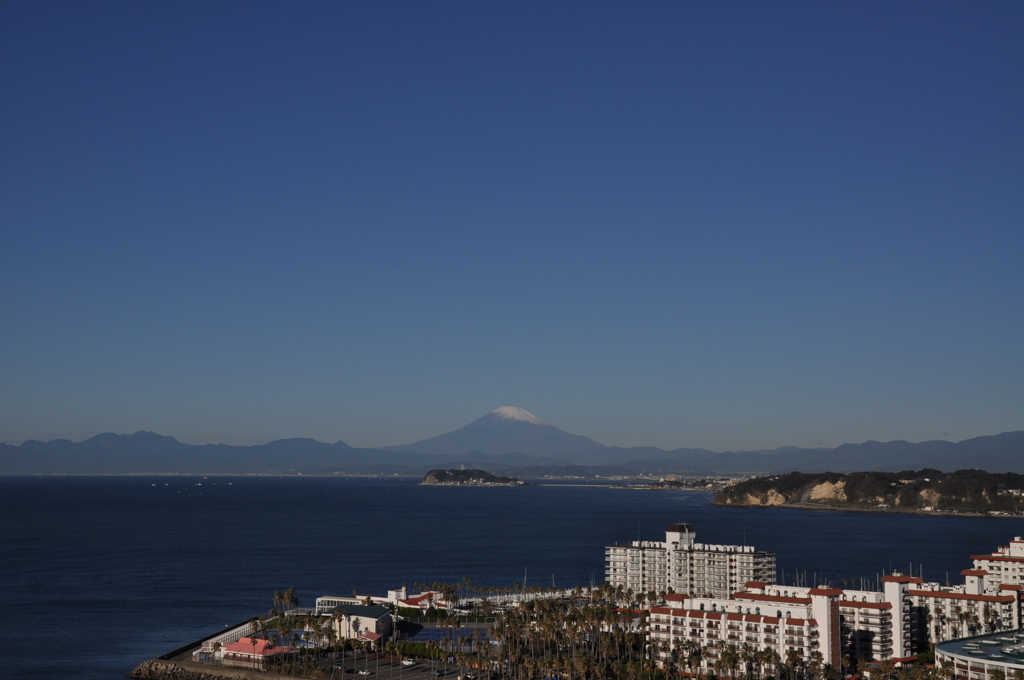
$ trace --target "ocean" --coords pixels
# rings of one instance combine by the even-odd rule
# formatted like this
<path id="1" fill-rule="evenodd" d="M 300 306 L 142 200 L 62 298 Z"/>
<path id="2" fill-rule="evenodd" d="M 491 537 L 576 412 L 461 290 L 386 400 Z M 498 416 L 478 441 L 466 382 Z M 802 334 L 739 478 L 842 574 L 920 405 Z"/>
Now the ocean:
<path id="1" fill-rule="evenodd" d="M 115 680 L 141 662 L 272 608 L 274 592 L 294 586 L 301 603 L 310 606 L 319 595 L 379 594 L 403 584 L 470 581 L 487 588 L 526 585 L 569 587 L 604 581 L 604 545 L 635 540 L 662 540 L 668 523 L 691 522 L 701 543 L 746 544 L 776 552 L 781 578 L 842 584 L 843 579 L 874 579 L 885 571 L 922 571 L 925 579 L 959 582 L 972 554 L 987 553 L 1024 532 L 1021 518 L 986 518 L 714 507 L 707 492 L 622 490 L 599 485 L 538 483 L 526 488 L 469 488 L 421 486 L 411 479 L 132 476 L 128 477 L 0 477 L 0 603 L 6 630 L 0 678 L 92 679 Z"/>

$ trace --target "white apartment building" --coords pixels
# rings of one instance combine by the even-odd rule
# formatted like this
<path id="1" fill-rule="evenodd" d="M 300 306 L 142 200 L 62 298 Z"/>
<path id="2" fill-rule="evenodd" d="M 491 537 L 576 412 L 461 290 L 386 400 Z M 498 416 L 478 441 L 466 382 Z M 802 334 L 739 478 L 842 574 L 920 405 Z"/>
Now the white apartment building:
<path id="1" fill-rule="evenodd" d="M 965 584 L 954 586 L 940 586 L 937 582 L 926 583 L 914 578 L 909 593 L 912 600 L 913 614 L 912 625 L 915 632 L 915 641 L 918 647 L 924 648 L 927 644 L 975 635 L 1021 628 L 1024 623 L 1022 616 L 1022 593 L 1024 586 L 1017 583 L 1008 584 L 999 582 L 984 570 L 967 569 L 962 572 Z"/>
<path id="2" fill-rule="evenodd" d="M 1010 585 L 1024 585 L 1024 539 L 1020 536 L 1016 536 L 1008 545 L 1000 547 L 993 553 L 989 555 L 976 555 L 971 557 L 974 563 L 974 570 L 985 571 L 988 577 L 987 581 Z"/>
<path id="3" fill-rule="evenodd" d="M 736 594 L 734 598 L 691 597 L 682 595 L 667 595 L 665 605 L 651 608 L 649 632 L 653 650 L 663 665 L 673 658 L 683 665 L 687 663 L 687 649 L 700 648 L 696 667 L 688 670 L 704 673 L 713 670 L 735 670 L 721 667 L 727 662 L 722 652 L 731 647 L 737 656 L 744 647 L 757 652 L 772 650 L 776 655 L 776 663 L 785 661 L 792 650 L 803 660 L 815 659 L 839 667 L 841 650 L 840 617 L 839 613 L 841 590 L 825 588 L 804 588 L 793 594 L 777 594 L 764 583 L 750 583 L 747 590 Z"/>
<path id="4" fill-rule="evenodd" d="M 649 632 L 655 650 L 663 661 L 693 646 L 701 648 L 700 672 L 713 671 L 727 645 L 738 652 L 745 646 L 756 652 L 772 650 L 782 662 L 794 651 L 805 664 L 813 659 L 839 667 L 841 658 L 904 661 L 914 658 L 910 625 L 910 578 L 897 575 L 883 577 L 883 591 L 845 591 L 840 588 L 783 586 L 752 581 L 730 598 L 708 598 L 667 595 L 665 605 L 651 608 Z"/>
<path id="5" fill-rule="evenodd" d="M 740 650 L 745 644 L 755 651 L 771 649 L 784 661 L 790 652 L 796 652 L 805 663 L 816 657 L 821 663 L 838 663 L 832 659 L 909 661 L 935 643 L 982 634 L 994 635 L 1024 627 L 1024 583 L 1004 582 L 1007 572 L 1005 567 L 995 575 L 984 569 L 964 569 L 962 585 L 947 586 L 894 572 L 881 578 L 881 591 L 776 585 L 752 580 L 726 597 L 696 597 L 679 594 L 666 596 L 664 605 L 652 607 L 649 632 L 653 646 L 663 661 L 674 657 L 680 664 L 688 649 L 702 648 L 701 672 L 714 669 L 726 645 Z M 997 553 L 994 558 L 1014 557 L 1014 544 L 1024 557 L 1024 544 L 1019 539 Z M 647 564 L 669 564 L 669 557 L 658 558 L 656 544 L 642 546 L 653 559 Z M 1019 648 L 1024 659 L 1024 644 Z M 623 546 L 627 551 L 637 546 Z"/>
<path id="6" fill-rule="evenodd" d="M 637 592 L 673 593 L 725 598 L 739 590 L 749 581 L 775 583 L 776 562 L 774 553 L 756 550 L 751 546 L 701 544 L 695 542 L 696 533 L 690 524 L 672 524 L 667 528 L 665 541 L 635 541 L 628 545 L 615 545 L 606 547 L 606 582 Z"/>

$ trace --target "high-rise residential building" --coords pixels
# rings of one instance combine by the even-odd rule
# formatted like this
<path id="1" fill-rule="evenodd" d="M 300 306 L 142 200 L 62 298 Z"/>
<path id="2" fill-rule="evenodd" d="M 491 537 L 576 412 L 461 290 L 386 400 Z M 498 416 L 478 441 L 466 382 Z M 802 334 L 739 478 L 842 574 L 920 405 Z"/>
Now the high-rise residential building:
<path id="1" fill-rule="evenodd" d="M 1021 536 L 1017 536 L 1006 546 L 999 547 L 993 554 L 972 556 L 975 571 L 985 571 L 986 581 L 995 582 L 1006 585 L 1024 585 L 1024 540 Z"/>
<path id="2" fill-rule="evenodd" d="M 615 545 L 606 547 L 606 582 L 640 593 L 662 593 L 669 592 L 711 597 L 728 597 L 751 581 L 775 584 L 776 561 L 774 553 L 756 550 L 751 546 L 704 544 L 696 542 L 696 532 L 690 524 L 669 524 L 664 542 L 654 541 L 635 541 L 628 545 Z"/>
<path id="3" fill-rule="evenodd" d="M 662 665 L 674 664 L 681 670 L 688 664 L 703 672 L 741 662 L 743 649 L 774 652 L 777 660 L 793 655 L 803 664 L 890 660 L 896 663 L 908 663 L 933 645 L 950 639 L 1018 630 L 1024 623 L 1024 585 L 1016 581 L 1004 563 L 996 574 L 984 569 L 964 569 L 962 585 L 943 585 L 895 572 L 880 578 L 880 591 L 781 585 L 752 580 L 724 596 L 670 594 L 651 608 L 649 633 L 653 649 Z M 610 565 L 622 563 L 621 556 L 640 546 L 614 546 L 609 549 L 609 572 L 626 574 L 625 586 L 638 571 Z M 997 563 L 1016 556 L 1013 545 L 1022 544 L 1020 557 L 1024 558 L 1024 542 L 1018 539 L 992 556 L 974 557 L 975 566 L 993 566 L 978 560 L 990 559 Z M 649 565 L 670 564 L 672 557 L 657 558 L 657 543 L 644 545 Z M 672 526 L 669 538 L 683 535 Z M 644 583 L 644 573 L 631 581 Z"/>

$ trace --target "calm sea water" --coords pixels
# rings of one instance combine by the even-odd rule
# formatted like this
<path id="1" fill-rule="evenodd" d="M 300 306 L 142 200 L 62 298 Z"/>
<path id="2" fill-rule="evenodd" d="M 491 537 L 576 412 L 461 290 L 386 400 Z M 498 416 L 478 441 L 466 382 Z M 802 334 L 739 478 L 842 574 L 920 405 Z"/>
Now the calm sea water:
<path id="1" fill-rule="evenodd" d="M 422 487 L 409 480 L 364 480 L 297 478 L 71 477 L 67 478 L 0 478 L 0 602 L 6 627 L 0 678 L 117 679 L 138 663 L 273 607 L 273 592 L 294 586 L 302 603 L 310 605 L 318 594 L 380 593 L 404 583 L 470 580 L 485 586 L 511 586 L 514 582 L 565 587 L 603 581 L 604 545 L 636 539 L 663 540 L 666 524 L 683 520 L 695 525 L 699 542 L 745 543 L 774 552 L 790 583 L 796 569 L 813 579 L 875 578 L 881 571 L 923 565 L 925 578 L 958 582 L 971 554 L 988 552 L 1024 531 L 1022 520 L 717 508 L 704 493 L 635 491 L 582 485 L 517 488 Z"/>

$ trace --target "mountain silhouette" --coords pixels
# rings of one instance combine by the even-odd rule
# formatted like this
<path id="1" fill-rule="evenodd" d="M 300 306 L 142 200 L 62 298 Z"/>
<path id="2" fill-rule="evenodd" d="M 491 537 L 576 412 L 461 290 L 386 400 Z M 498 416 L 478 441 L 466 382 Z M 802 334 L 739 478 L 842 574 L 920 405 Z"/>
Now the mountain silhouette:
<path id="1" fill-rule="evenodd" d="M 518 453 L 536 457 L 552 459 L 575 460 L 582 454 L 597 452 L 607 448 L 594 440 L 584 436 L 569 433 L 545 422 L 520 407 L 502 406 L 463 427 L 448 433 L 402 446 L 387 447 L 383 450 L 439 455 L 460 456 L 478 453 L 487 456 Z"/>
<path id="2" fill-rule="evenodd" d="M 1024 430 L 978 437 L 958 442 L 930 441 L 915 443 L 903 441 L 850 443 L 831 448 L 785 447 L 773 450 L 716 452 L 700 449 L 665 450 L 654 447 L 610 447 L 584 436 L 568 433 L 515 406 L 503 406 L 457 430 L 407 445 L 372 449 L 351 447 L 341 441 L 330 444 L 303 438 L 285 439 L 254 446 L 234 446 L 223 444 L 189 445 L 165 435 L 142 431 L 131 434 L 102 433 L 77 443 L 64 439 L 47 441 L 30 440 L 16 446 L 0 443 L 0 475 L 98 474 L 380 474 L 421 475 L 431 469 L 455 468 L 462 464 L 519 477 L 551 475 L 710 474 L 768 474 L 794 471 L 817 472 L 897 471 L 930 468 L 950 472 L 971 467 L 992 472 L 1024 472 Z"/>

